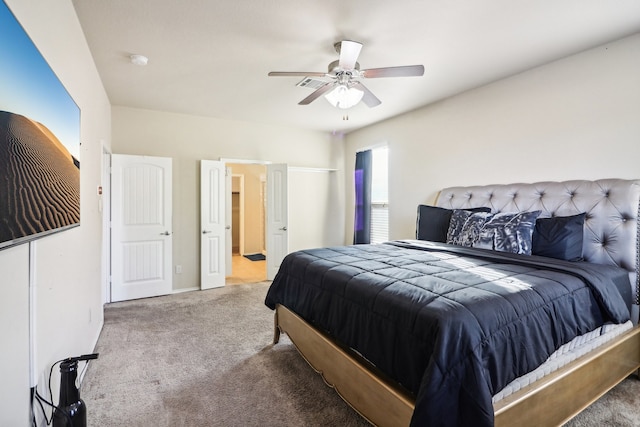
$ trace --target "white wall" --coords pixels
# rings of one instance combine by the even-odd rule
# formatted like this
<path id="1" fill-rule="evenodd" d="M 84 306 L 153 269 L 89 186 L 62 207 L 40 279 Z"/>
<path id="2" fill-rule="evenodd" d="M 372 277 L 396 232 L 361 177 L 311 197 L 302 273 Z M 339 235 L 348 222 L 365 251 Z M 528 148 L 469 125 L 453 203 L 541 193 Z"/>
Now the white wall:
<path id="1" fill-rule="evenodd" d="M 415 237 L 416 206 L 421 203 L 433 203 L 439 189 L 449 186 L 554 180 L 611 178 L 640 178 L 640 33 L 630 37 L 592 49 L 450 98 L 443 101 L 349 134 L 345 151 L 346 220 L 345 231 L 347 241 L 353 233 L 353 186 L 352 179 L 356 150 L 386 141 L 389 146 L 390 239 Z"/>
<path id="2" fill-rule="evenodd" d="M 103 322 L 101 294 L 101 218 L 97 188 L 100 184 L 102 142 L 108 147 L 110 139 L 110 105 L 90 54 L 72 4 L 70 0 L 43 1 L 4 0 L 36 45 L 81 110 L 81 226 L 73 229 L 37 240 L 34 246 L 35 265 L 34 274 L 36 295 L 35 308 L 36 373 L 39 378 L 39 392 L 46 395 L 44 378 L 53 362 L 66 357 L 92 352 Z M 29 290 L 29 244 L 24 244 L 0 251 L 0 309 L 2 325 L 0 329 L 1 354 L 0 375 L 0 426 L 29 426 L 29 336 L 28 294 Z M 57 391 L 57 373 L 53 381 Z"/>
<path id="3" fill-rule="evenodd" d="M 289 248 L 290 252 L 298 250 L 321 247 L 342 245 L 344 240 L 344 188 L 342 184 L 344 175 L 342 170 L 332 171 L 319 171 L 291 168 L 288 172 L 290 213 L 289 218 Z"/>
<path id="4" fill-rule="evenodd" d="M 199 159 L 217 160 L 221 158 L 265 161 L 315 168 L 341 168 L 344 163 L 342 142 L 323 133 L 293 128 L 145 110 L 119 106 L 113 106 L 112 111 L 113 152 L 121 154 L 150 155 L 173 158 L 173 265 L 182 265 L 182 274 L 174 274 L 173 289 L 177 291 L 199 287 L 200 250 L 199 203 Z M 299 249 L 303 247 L 342 244 L 344 224 L 341 220 L 344 212 L 342 171 L 312 174 L 306 178 L 307 187 L 302 188 L 297 181 L 292 184 L 299 172 L 290 173 L 289 216 L 289 231 L 290 249 Z M 306 229 L 311 225 L 332 223 L 328 218 L 336 215 L 340 217 L 338 227 L 321 229 L 310 236 Z M 314 198 L 312 202 L 307 201 L 308 197 Z"/>
<path id="5" fill-rule="evenodd" d="M 0 373 L 2 380 L 0 384 L 0 425 L 27 425 L 29 397 L 29 279 L 29 255 L 28 244 L 3 250 L 0 254 L 0 269 L 2 276 L 0 287 L 0 340 L 2 343 Z"/>

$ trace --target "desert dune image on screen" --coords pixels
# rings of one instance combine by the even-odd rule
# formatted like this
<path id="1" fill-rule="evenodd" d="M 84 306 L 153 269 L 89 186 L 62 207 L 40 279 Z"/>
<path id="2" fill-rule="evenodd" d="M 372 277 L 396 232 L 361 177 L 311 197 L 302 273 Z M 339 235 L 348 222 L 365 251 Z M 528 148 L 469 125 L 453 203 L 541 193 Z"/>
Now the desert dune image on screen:
<path id="1" fill-rule="evenodd" d="M 80 221 L 80 163 L 79 158 L 80 140 L 80 110 L 4 2 L 0 0 L 0 249 L 43 235 L 78 225 Z"/>

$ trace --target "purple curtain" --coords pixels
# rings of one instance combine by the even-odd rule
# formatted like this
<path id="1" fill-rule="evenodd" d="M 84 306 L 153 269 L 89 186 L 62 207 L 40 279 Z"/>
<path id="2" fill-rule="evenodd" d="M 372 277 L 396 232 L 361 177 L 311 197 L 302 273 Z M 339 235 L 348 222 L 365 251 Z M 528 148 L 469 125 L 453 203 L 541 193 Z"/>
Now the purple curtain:
<path id="1" fill-rule="evenodd" d="M 370 243 L 371 216 L 371 207 L 372 155 L 371 149 L 366 151 L 356 153 L 356 160 L 354 177 L 355 183 L 355 209 L 354 232 L 354 244 L 366 244 Z"/>

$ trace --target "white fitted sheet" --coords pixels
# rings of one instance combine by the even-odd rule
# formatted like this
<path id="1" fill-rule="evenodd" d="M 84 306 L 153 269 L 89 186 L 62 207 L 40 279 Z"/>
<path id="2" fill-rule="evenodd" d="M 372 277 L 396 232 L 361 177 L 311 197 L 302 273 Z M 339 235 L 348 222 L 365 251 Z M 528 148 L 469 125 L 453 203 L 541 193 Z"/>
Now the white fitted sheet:
<path id="1" fill-rule="evenodd" d="M 577 337 L 568 343 L 562 346 L 555 352 L 540 366 L 529 373 L 514 380 L 498 393 L 493 396 L 493 403 L 497 402 L 551 373 L 559 369 L 592 350 L 619 336 L 633 327 L 633 323 L 629 321 L 623 324 L 606 324 L 599 328 L 586 334 Z"/>

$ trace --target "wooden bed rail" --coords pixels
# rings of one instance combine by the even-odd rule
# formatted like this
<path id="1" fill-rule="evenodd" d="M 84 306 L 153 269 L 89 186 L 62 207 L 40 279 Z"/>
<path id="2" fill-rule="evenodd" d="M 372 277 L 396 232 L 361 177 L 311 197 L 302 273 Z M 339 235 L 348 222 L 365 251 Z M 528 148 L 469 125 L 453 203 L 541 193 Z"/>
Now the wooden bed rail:
<path id="1" fill-rule="evenodd" d="M 287 334 L 305 360 L 316 372 L 320 373 L 326 384 L 333 388 L 350 406 L 371 423 L 377 426 L 386 427 L 408 426 L 414 409 L 414 401 L 409 394 L 397 386 L 375 374 L 354 355 L 347 352 L 338 345 L 328 336 L 312 327 L 293 312 L 278 304 L 276 308 L 276 329 Z M 278 331 L 275 338 L 279 337 Z"/>
<path id="2" fill-rule="evenodd" d="M 496 426 L 534 427 L 545 425 L 560 425 L 566 422 L 583 410 L 631 374 L 637 371 L 640 366 L 640 326 L 635 328 L 610 342 L 603 347 L 594 350 L 555 372 L 503 399 L 494 406 Z"/>
<path id="3" fill-rule="evenodd" d="M 570 363 L 557 371 L 505 398 L 494 405 L 496 426 L 535 427 L 561 425 L 580 412 L 640 367 L 640 325 L 630 331 Z M 314 328 L 284 306 L 276 305 L 274 344 L 279 340 L 280 332 L 286 333 L 302 356 L 312 368 L 322 376 L 326 384 L 333 388 L 351 407 L 374 425 L 384 427 L 408 426 L 415 406 L 413 397 L 396 384 L 383 378 L 356 355 L 346 351 L 330 337 Z"/>

